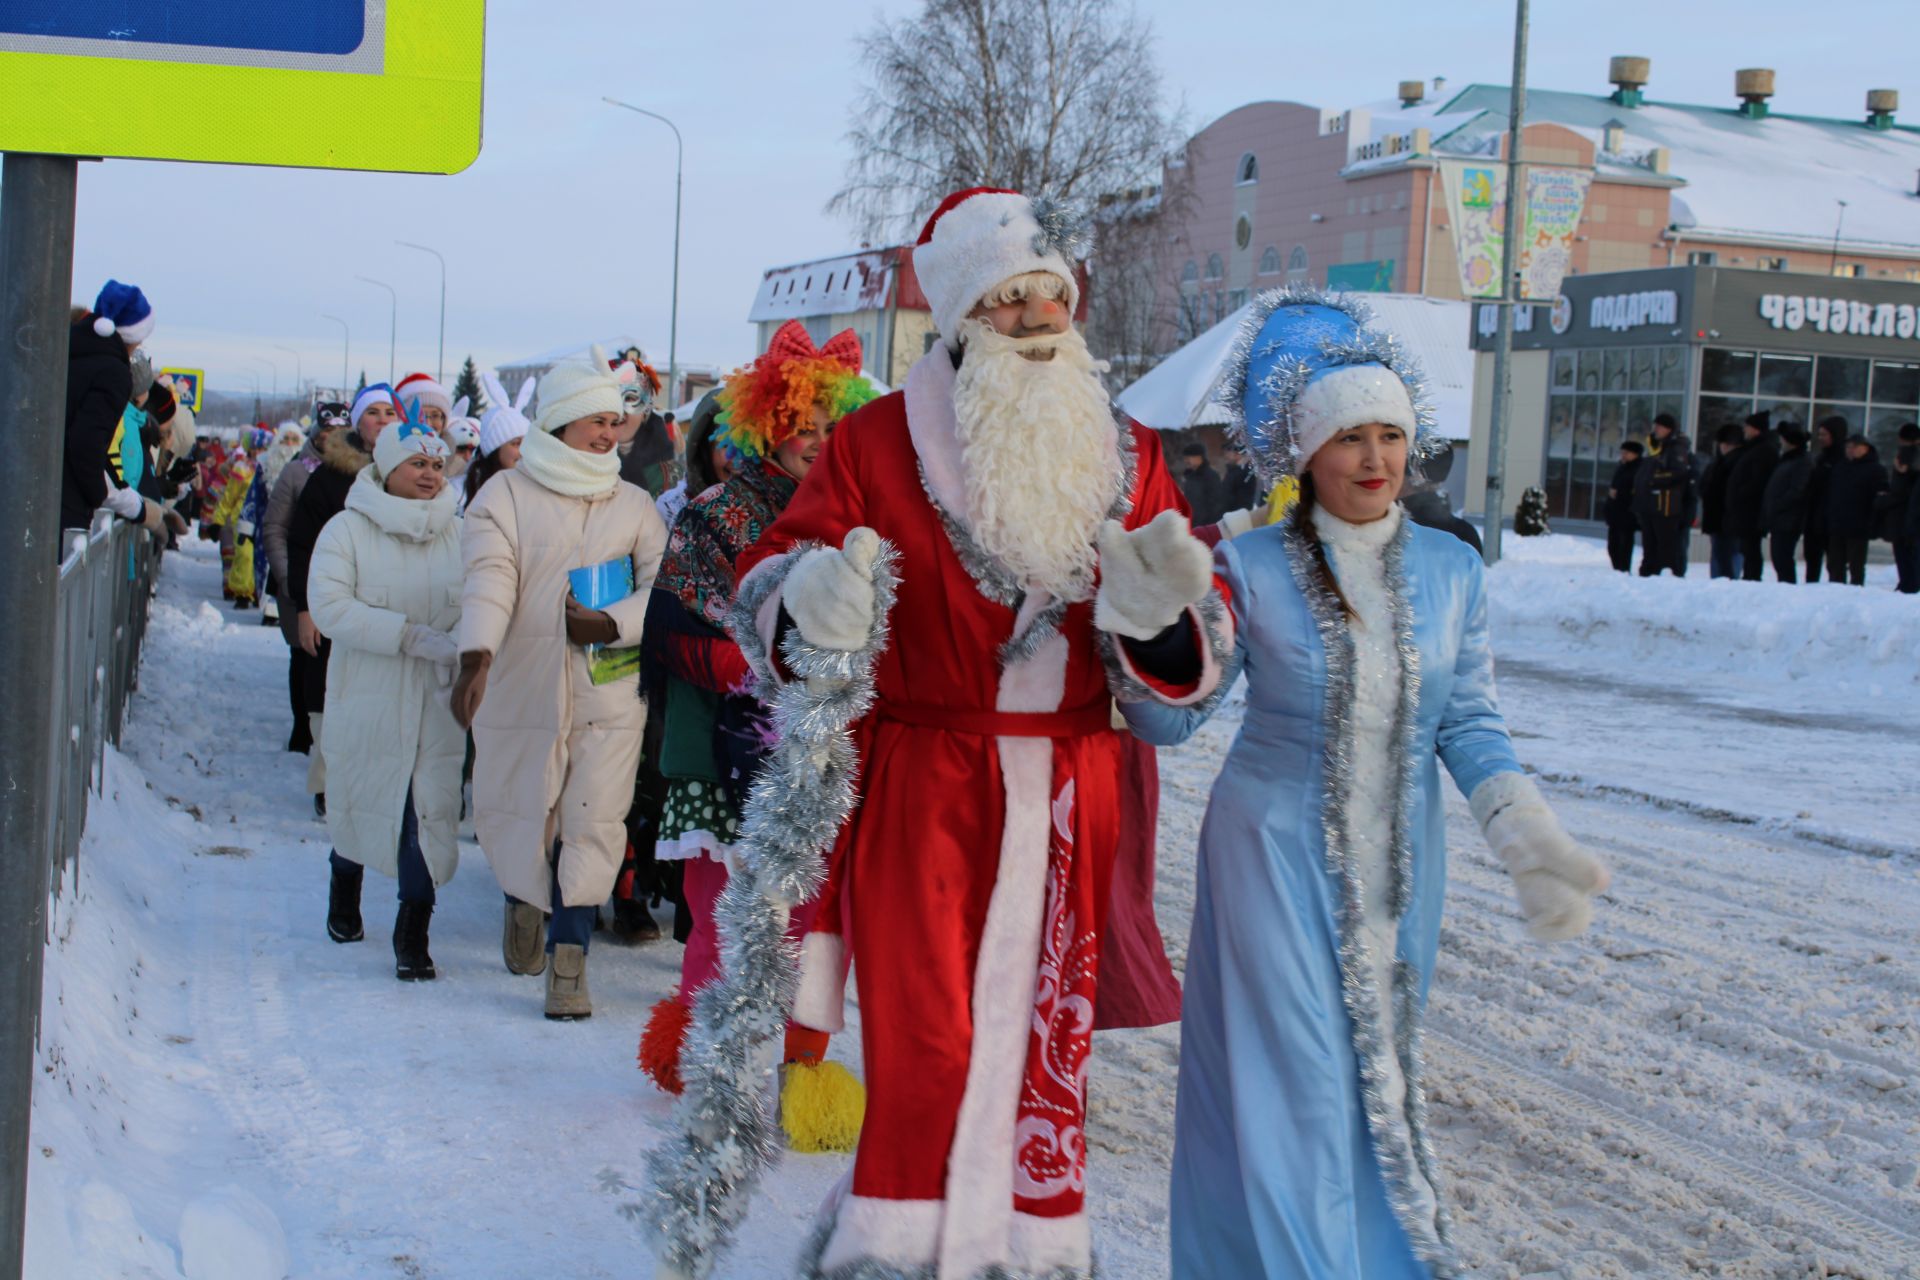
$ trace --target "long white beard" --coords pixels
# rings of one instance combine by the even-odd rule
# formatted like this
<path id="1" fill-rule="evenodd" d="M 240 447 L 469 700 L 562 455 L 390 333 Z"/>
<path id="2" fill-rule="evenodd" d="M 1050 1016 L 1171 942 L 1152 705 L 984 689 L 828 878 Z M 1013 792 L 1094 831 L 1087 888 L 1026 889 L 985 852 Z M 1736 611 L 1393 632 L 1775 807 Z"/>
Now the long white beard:
<path id="1" fill-rule="evenodd" d="M 1118 431 L 1109 398 L 1098 376 L 1105 366 L 1094 359 L 1077 332 L 1016 340 L 981 322 L 969 324 L 963 338 L 965 353 L 955 380 L 954 403 L 966 498 L 965 521 L 977 543 L 1026 586 L 1037 586 L 1062 599 L 1076 601 L 1090 597 L 1096 560 L 1095 539 L 1116 498 L 1121 472 Z M 1052 350 L 1050 360 L 1030 360 L 1023 352 Z"/>

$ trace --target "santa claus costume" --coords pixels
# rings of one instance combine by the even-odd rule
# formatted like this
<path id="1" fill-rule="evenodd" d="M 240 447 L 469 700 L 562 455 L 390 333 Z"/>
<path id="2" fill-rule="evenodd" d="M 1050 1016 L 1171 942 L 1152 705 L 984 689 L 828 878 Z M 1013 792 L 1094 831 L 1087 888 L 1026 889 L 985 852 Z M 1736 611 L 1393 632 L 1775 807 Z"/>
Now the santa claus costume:
<path id="1" fill-rule="evenodd" d="M 1216 696 L 1233 625 L 1154 435 L 1115 416 L 1084 343 L 1064 322 L 1078 301 L 1070 255 L 1075 223 L 1059 208 L 1009 191 L 974 189 L 953 194 L 930 217 L 914 255 L 943 340 L 914 366 L 903 389 L 848 417 L 782 517 L 742 559 L 733 630 L 774 706 L 779 741 L 747 804 L 736 875 L 717 909 L 728 974 L 699 998 L 685 1058 L 685 1134 L 656 1154 L 651 1213 L 666 1274 L 706 1276 L 746 1209 L 745 1194 L 778 1145 L 761 1101 L 764 1049 L 786 1014 L 823 1030 L 838 1029 L 848 964 L 858 969 L 868 1106 L 853 1169 L 829 1201 L 797 1270 L 807 1277 L 1088 1277 L 1094 1269 L 1084 1200 L 1086 1088 L 1099 956 L 1119 827 L 1122 749 L 1111 720 L 1114 691 L 1192 706 Z M 788 906 L 812 897 L 830 849 L 822 901 L 796 975 L 782 946 Z M 1134 647 L 1153 648 L 1160 671 L 1186 666 L 1181 683 L 1147 683 L 1137 674 Z M 1016 302 L 1027 319 L 993 324 Z"/>
<path id="2" fill-rule="evenodd" d="M 862 347 L 850 329 L 817 348 L 799 321 L 789 321 L 777 331 L 764 355 L 729 376 L 719 395 L 725 425 L 714 434 L 735 467 L 731 477 L 692 498 L 673 526 L 649 615 L 659 659 L 667 673 L 660 769 L 668 782 L 654 858 L 680 861 L 691 928 L 685 942 L 679 992 L 655 1005 L 640 1042 L 639 1065 L 665 1092 L 681 1093 L 680 1054 L 695 995 L 722 970 L 712 908 L 726 887 L 744 799 L 764 749 L 765 710 L 752 693 L 754 681 L 747 659 L 724 629 L 736 597 L 735 561 L 763 535 L 790 503 L 805 473 L 807 450 L 818 440 L 816 409 L 828 425 L 875 398 L 876 389 L 860 374 Z M 796 1151 L 852 1150 L 863 1093 L 844 1067 L 824 1060 L 829 1036 L 812 1028 L 789 1026 L 783 1056 L 782 1123 Z M 808 902 L 794 912 L 794 932 L 804 935 L 815 905 Z"/>

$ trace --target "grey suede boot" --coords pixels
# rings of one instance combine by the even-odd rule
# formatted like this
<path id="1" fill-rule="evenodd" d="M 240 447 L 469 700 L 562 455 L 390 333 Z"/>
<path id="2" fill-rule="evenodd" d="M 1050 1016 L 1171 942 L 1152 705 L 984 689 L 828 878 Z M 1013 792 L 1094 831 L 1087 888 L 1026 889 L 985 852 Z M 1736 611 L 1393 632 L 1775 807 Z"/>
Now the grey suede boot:
<path id="1" fill-rule="evenodd" d="M 577 1020 L 591 1017 L 591 1009 L 586 973 L 586 952 L 581 946 L 558 943 L 552 952 L 546 991 L 545 1016 L 553 1020 Z"/>
<path id="2" fill-rule="evenodd" d="M 508 971 L 520 975 L 539 975 L 545 968 L 548 960 L 544 949 L 545 931 L 545 915 L 538 907 L 510 899 L 505 906 L 503 933 L 503 958 Z"/>

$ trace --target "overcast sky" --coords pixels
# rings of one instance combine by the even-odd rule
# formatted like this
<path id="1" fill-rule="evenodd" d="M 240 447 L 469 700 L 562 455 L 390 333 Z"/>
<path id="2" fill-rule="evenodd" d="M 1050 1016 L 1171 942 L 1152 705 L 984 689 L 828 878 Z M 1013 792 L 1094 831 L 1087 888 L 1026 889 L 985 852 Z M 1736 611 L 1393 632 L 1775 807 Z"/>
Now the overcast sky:
<path id="1" fill-rule="evenodd" d="M 672 136 L 663 125 L 601 104 L 601 94 L 624 98 L 674 118 L 687 139 L 679 346 L 682 363 L 734 364 L 755 354 L 746 314 L 764 268 L 854 248 L 853 230 L 822 212 L 841 175 L 857 74 L 853 37 L 879 16 L 914 12 L 920 0 L 658 3 L 648 0 L 491 0 L 487 14 L 484 146 L 475 165 L 450 178 L 115 161 L 82 165 L 74 290 L 85 303 L 108 275 L 142 284 L 158 312 L 152 349 L 162 364 L 206 367 L 212 388 L 244 390 L 294 379 L 296 350 L 308 379 L 339 380 L 341 332 L 322 312 L 345 317 L 352 333 L 350 375 L 387 376 L 388 295 L 354 276 L 378 276 L 399 290 L 397 367 L 434 369 L 438 271 L 431 256 L 394 246 L 399 238 L 434 245 L 448 258 L 447 379 L 468 352 L 486 366 L 604 333 L 632 331 L 664 368 L 667 355 L 673 200 Z M 1855 0 L 1823 7 L 1796 0 L 1690 3 L 1665 0 L 1535 3 L 1529 77 L 1537 87 L 1605 92 L 1608 55 L 1627 52 L 1652 58 L 1650 98 L 1730 104 L 1735 67 L 1778 69 L 1777 111 L 1858 117 L 1870 86 L 1904 90 L 1903 119 L 1920 120 L 1909 0 Z M 1137 13 L 1155 28 L 1162 79 L 1192 130 L 1245 102 L 1272 98 L 1341 107 L 1391 97 L 1399 79 L 1445 75 L 1451 87 L 1510 81 L 1512 4 L 1506 0 L 1377 0 L 1366 6 L 1295 0 L 1141 0 Z"/>

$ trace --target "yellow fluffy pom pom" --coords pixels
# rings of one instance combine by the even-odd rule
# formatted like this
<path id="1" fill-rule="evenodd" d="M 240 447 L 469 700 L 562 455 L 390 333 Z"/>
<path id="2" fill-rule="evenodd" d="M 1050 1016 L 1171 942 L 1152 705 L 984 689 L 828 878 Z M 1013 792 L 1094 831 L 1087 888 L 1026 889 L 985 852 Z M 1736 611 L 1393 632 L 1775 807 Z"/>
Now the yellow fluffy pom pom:
<path id="1" fill-rule="evenodd" d="M 816 1063 L 790 1063 L 784 1067 L 780 1099 L 780 1120 L 791 1150 L 808 1154 L 854 1151 L 864 1116 L 866 1093 L 863 1083 L 838 1062 L 823 1061 Z"/>

